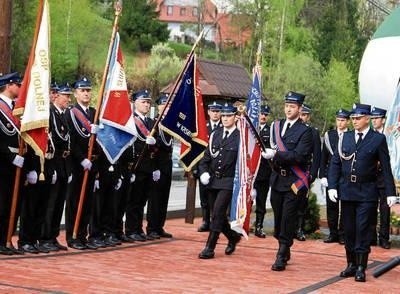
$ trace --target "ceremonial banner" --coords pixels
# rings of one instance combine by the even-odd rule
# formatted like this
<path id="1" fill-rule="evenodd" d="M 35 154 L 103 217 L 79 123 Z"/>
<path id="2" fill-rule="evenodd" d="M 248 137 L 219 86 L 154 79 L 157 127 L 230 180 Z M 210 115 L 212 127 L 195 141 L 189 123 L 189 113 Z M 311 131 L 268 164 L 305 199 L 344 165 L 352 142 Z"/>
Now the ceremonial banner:
<path id="1" fill-rule="evenodd" d="M 248 100 L 246 104 L 247 112 L 250 122 L 245 119 L 244 114 L 242 114 L 237 124 L 240 134 L 240 145 L 238 154 L 238 158 L 236 166 L 232 199 L 230 216 L 231 222 L 231 228 L 246 237 L 249 231 L 250 223 L 250 215 L 253 201 L 251 193 L 253 189 L 253 185 L 258 171 L 261 157 L 261 147 L 257 143 L 255 135 L 251 132 L 258 129 L 259 123 L 259 117 L 261 101 L 261 77 L 260 68 L 257 64 L 253 70 L 253 81 Z"/>
<path id="2" fill-rule="evenodd" d="M 185 71 L 182 76 L 177 92 L 171 103 L 168 107 L 168 111 L 162 119 L 160 124 L 160 128 L 179 140 L 181 143 L 181 152 L 180 159 L 186 171 L 190 171 L 193 166 L 201 159 L 208 144 L 208 140 L 205 115 L 204 111 L 202 95 L 198 83 L 198 73 L 195 54 L 192 54 L 188 60 Z"/>
<path id="3" fill-rule="evenodd" d="M 99 144 L 102 148 L 110 163 L 115 163 L 121 155 L 133 142 L 137 135 L 137 131 L 132 113 L 132 109 L 127 89 L 126 78 L 123 65 L 123 56 L 120 47 L 120 38 L 118 33 L 116 33 L 110 58 L 109 70 L 108 70 L 102 105 L 99 120 L 99 128 L 96 139 Z"/>
<path id="4" fill-rule="evenodd" d="M 397 185 L 400 185 L 400 84 L 398 84 L 397 90 L 394 98 L 391 105 L 387 111 L 387 117 L 384 132 L 386 136 L 389 150 L 390 160 L 393 175 Z"/>
<path id="5" fill-rule="evenodd" d="M 33 45 L 30 54 L 29 59 L 22 83 L 19 96 L 16 103 L 13 113 L 17 116 L 21 116 L 21 136 L 25 142 L 33 148 L 36 154 L 41 158 L 42 168 L 43 170 L 44 158 L 47 147 L 49 119 L 49 98 L 50 76 L 50 54 L 49 50 L 50 40 L 49 22 L 50 24 L 48 0 L 44 0 L 39 2 L 39 12 L 37 18 Z"/>

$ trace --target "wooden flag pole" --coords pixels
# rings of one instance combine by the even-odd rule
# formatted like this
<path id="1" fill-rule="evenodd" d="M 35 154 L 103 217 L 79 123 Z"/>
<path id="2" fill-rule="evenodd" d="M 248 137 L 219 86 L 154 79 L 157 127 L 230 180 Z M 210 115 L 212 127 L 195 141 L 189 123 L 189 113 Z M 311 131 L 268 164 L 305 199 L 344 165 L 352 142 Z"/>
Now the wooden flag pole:
<path id="1" fill-rule="evenodd" d="M 119 18 L 121 14 L 122 9 L 122 5 L 121 1 L 116 1 L 114 6 L 115 10 L 115 17 L 113 27 L 106 63 L 105 69 L 103 75 L 98 98 L 96 107 L 96 111 L 93 124 L 98 124 L 99 115 L 104 93 L 105 84 L 109 68 L 112 49 L 116 34 L 118 30 L 118 24 Z M 88 179 L 89 171 L 85 169 L 84 172 L 82 185 L 79 200 L 77 212 L 74 225 L 73 234 L 73 239 L 76 239 L 79 227 L 82 212 L 83 204 L 85 200 L 85 194 Z M 95 134 L 91 134 L 89 141 L 88 154 L 87 158 L 90 160 L 92 156 L 95 139 Z"/>

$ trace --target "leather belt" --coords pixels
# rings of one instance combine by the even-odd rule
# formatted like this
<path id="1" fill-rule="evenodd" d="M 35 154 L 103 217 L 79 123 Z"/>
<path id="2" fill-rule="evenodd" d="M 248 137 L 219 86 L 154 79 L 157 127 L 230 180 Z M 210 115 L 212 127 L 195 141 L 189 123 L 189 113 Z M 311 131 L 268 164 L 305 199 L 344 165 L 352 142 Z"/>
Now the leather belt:
<path id="1" fill-rule="evenodd" d="M 273 170 L 279 174 L 284 177 L 288 176 L 293 175 L 293 172 L 289 169 L 277 168 L 273 168 L 275 169 Z"/>
<path id="2" fill-rule="evenodd" d="M 224 176 L 222 172 L 216 171 L 215 170 L 214 175 L 215 177 L 219 179 L 220 179 Z"/>
<path id="3" fill-rule="evenodd" d="M 355 183 L 363 183 L 372 182 L 376 181 L 377 177 L 375 176 L 369 175 L 371 176 L 364 176 L 350 175 L 346 177 L 350 182 Z"/>
<path id="4" fill-rule="evenodd" d="M 55 154 L 55 155 L 63 158 L 67 158 L 70 154 L 70 150 L 64 150 L 60 151 L 56 151 Z"/>

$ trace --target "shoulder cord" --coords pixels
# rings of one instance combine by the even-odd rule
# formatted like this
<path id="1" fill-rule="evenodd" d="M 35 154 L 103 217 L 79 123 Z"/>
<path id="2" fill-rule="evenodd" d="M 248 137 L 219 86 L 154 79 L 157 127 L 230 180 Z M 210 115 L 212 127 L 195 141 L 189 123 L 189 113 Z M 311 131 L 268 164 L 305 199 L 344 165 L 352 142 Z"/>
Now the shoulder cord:
<path id="1" fill-rule="evenodd" d="M 325 132 L 324 139 L 325 144 L 327 148 L 331 155 L 335 154 L 334 153 L 332 147 L 330 143 L 330 141 L 328 133 L 329 132 Z"/>
<path id="2" fill-rule="evenodd" d="M 159 132 L 162 142 L 167 146 L 171 146 L 173 140 L 172 139 L 171 137 L 168 143 L 165 137 L 164 133 L 161 128 L 159 128 Z"/>
<path id="3" fill-rule="evenodd" d="M 339 155 L 342 160 L 351 160 L 353 161 L 352 164 L 353 165 L 355 158 L 355 153 L 350 154 L 352 155 L 346 156 L 344 155 L 342 151 L 342 143 L 344 135 L 342 133 L 340 136 L 339 134 L 338 147 L 338 151 Z"/>
<path id="4" fill-rule="evenodd" d="M 275 122 L 279 123 L 279 121 L 274 121 L 271 123 L 270 130 L 270 145 L 272 149 L 277 150 L 277 145 L 274 141 L 274 126 Z"/>
<path id="5" fill-rule="evenodd" d="M 216 158 L 218 156 L 219 152 L 219 150 L 218 150 L 215 152 L 212 151 L 212 147 L 213 139 L 215 133 L 213 132 L 212 132 L 209 139 L 209 150 L 212 157 L 212 158 Z"/>

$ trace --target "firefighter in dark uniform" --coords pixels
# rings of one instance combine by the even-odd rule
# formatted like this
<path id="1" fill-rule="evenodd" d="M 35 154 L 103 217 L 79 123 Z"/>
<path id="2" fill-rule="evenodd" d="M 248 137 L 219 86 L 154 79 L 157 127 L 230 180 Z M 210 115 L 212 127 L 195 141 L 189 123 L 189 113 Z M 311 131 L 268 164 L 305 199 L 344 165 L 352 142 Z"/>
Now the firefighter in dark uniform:
<path id="1" fill-rule="evenodd" d="M 153 120 L 147 116 L 149 113 L 151 105 L 151 97 L 148 90 L 142 90 L 133 94 L 132 99 L 134 102 L 134 118 L 138 134 L 138 136 L 134 143 L 134 150 L 132 182 L 132 186 L 127 200 L 126 211 L 125 233 L 128 238 L 134 241 L 138 241 L 142 242 L 148 240 L 153 240 L 154 236 L 146 235 L 143 230 L 143 226 L 144 208 L 148 199 L 152 197 L 153 193 L 157 193 L 155 183 L 160 180 L 161 173 L 158 166 L 156 140 L 154 137 L 149 136 L 154 124 Z"/>
<path id="2" fill-rule="evenodd" d="M 337 201 L 339 189 L 343 217 L 346 254 L 347 260 L 347 268 L 340 273 L 340 277 L 355 277 L 356 282 L 366 282 L 366 271 L 372 236 L 372 228 L 376 223 L 376 213 L 379 197 L 379 192 L 377 180 L 378 164 L 381 167 L 385 190 L 386 199 L 389 206 L 393 205 L 396 201 L 395 186 L 390 164 L 389 152 L 385 136 L 371 129 L 369 125 L 370 119 L 370 106 L 365 104 L 354 104 L 351 116 L 354 130 L 345 133 L 339 139 L 338 148 L 332 157 L 328 175 L 328 195 L 333 202 Z"/>
<path id="3" fill-rule="evenodd" d="M 0 254 L 5 255 L 11 255 L 18 252 L 11 243 L 11 248 L 6 247 L 12 197 L 13 193 L 13 184 L 15 179 L 16 167 L 23 167 L 24 161 L 24 157 L 18 155 L 19 141 L 18 129 L 19 131 L 20 121 L 11 114 L 15 104 L 15 100 L 18 96 L 22 81 L 20 75 L 15 72 L 0 76 L 0 163 L 0 249 Z"/>
<path id="4" fill-rule="evenodd" d="M 330 243 L 339 242 L 340 244 L 344 244 L 343 221 L 341 214 L 339 201 L 335 202 L 331 201 L 328 195 L 327 189 L 328 183 L 327 176 L 329 164 L 332 156 L 337 149 L 339 137 L 348 130 L 348 125 L 350 116 L 350 112 L 340 108 L 336 113 L 336 128 L 328 131 L 324 135 L 321 157 L 321 164 L 319 172 L 319 176 L 321 179 L 321 185 L 326 191 L 326 211 L 329 230 L 329 236 L 323 241 L 326 243 Z"/>
<path id="5" fill-rule="evenodd" d="M 147 234 L 155 239 L 159 239 L 160 237 L 167 238 L 172 238 L 172 234 L 168 233 L 164 229 L 166 218 L 171 185 L 172 177 L 172 161 L 173 141 L 172 137 L 159 128 L 156 136 L 157 157 L 158 165 L 160 169 L 160 177 L 159 181 L 155 182 L 153 186 L 156 186 L 156 193 L 152 193 L 148 201 L 147 212 Z M 156 102 L 158 106 L 158 115 L 162 112 L 168 99 L 168 94 L 162 94 L 157 100 Z"/>
<path id="6" fill-rule="evenodd" d="M 225 250 L 225 255 L 230 255 L 235 251 L 237 243 L 241 240 L 241 236 L 230 228 L 227 216 L 227 210 L 231 202 L 233 187 L 233 183 L 240 139 L 239 132 L 235 124 L 236 107 L 227 104 L 222 107 L 221 114 L 223 127 L 217 129 L 211 134 L 208 148 L 206 149 L 205 154 L 199 164 L 200 180 L 202 184 L 207 186 L 207 190 L 208 198 L 211 209 L 211 220 L 209 236 L 205 248 L 199 253 L 199 258 L 204 259 L 208 259 L 213 258 L 215 254 L 214 250 L 221 231 L 228 240 L 228 244 Z"/>
<path id="7" fill-rule="evenodd" d="M 208 201 L 208 197 L 206 191 L 206 187 L 199 181 L 199 187 L 200 203 L 202 211 L 202 216 L 203 220 L 202 223 L 198 229 L 198 232 L 205 232 L 209 231 L 210 221 L 210 207 Z M 208 133 L 208 137 L 214 131 L 222 126 L 221 119 L 221 111 L 222 105 L 215 101 L 208 105 L 208 113 L 209 119 L 206 124 Z M 196 169 L 197 175 L 200 176 L 198 173 L 198 169 Z"/>
<path id="8" fill-rule="evenodd" d="M 89 220 L 91 216 L 92 196 L 95 182 L 96 166 L 95 162 L 98 156 L 95 149 L 91 159 L 87 158 L 88 154 L 88 149 L 91 132 L 95 134 L 96 128 L 93 124 L 96 110 L 90 106 L 91 96 L 91 81 L 85 77 L 83 77 L 74 83 L 74 94 L 77 103 L 67 111 L 66 115 L 70 133 L 71 149 L 72 177 L 69 191 L 66 198 L 65 219 L 67 245 L 72 248 L 80 250 L 87 249 L 98 249 L 97 245 L 87 241 Z M 85 195 L 81 217 L 76 238 L 73 238 L 73 232 L 81 191 L 84 172 L 85 170 L 89 171 L 88 181 L 86 186 Z"/>
<path id="9" fill-rule="evenodd" d="M 72 179 L 72 174 L 70 156 L 70 140 L 69 129 L 66 117 L 66 110 L 68 109 L 71 98 L 72 90 L 69 84 L 53 86 L 52 91 L 56 91 L 50 109 L 49 133 L 54 147 L 53 157 L 49 159 L 48 164 L 56 173 L 56 182 L 50 186 L 50 191 L 49 200 L 40 240 L 40 245 L 45 249 L 50 251 L 67 250 L 67 247 L 59 243 L 57 239 L 60 233 L 60 225 L 64 209 L 68 184 Z"/>
<path id="10" fill-rule="evenodd" d="M 271 269 L 275 271 L 282 271 L 286 269 L 287 262 L 290 258 L 290 248 L 296 233 L 297 219 L 297 213 L 300 202 L 306 198 L 309 189 L 307 173 L 312 154 L 313 146 L 313 137 L 311 128 L 302 122 L 300 118 L 300 110 L 305 97 L 302 93 L 288 92 L 285 96 L 285 106 L 284 108 L 286 119 L 276 121 L 271 124 L 271 146 L 275 147 L 272 149 L 267 148 L 261 155 L 266 159 L 272 159 L 273 163 L 273 169 L 270 182 L 271 188 L 271 203 L 274 214 L 274 237 L 279 241 L 279 248 L 277 253 L 276 260 Z"/>
<path id="11" fill-rule="evenodd" d="M 320 166 L 321 156 L 321 143 L 320 134 L 318 129 L 310 125 L 311 115 L 312 110 L 310 106 L 303 104 L 301 110 L 300 117 L 302 121 L 306 124 L 311 127 L 313 136 L 313 144 L 312 159 L 308 169 L 309 175 L 309 186 L 313 185 L 312 184 L 318 176 L 318 171 Z M 305 219 L 306 212 L 308 204 L 308 194 L 306 198 L 301 198 L 301 201 L 299 205 L 298 214 L 297 224 L 296 239 L 300 241 L 305 241 L 306 239 L 304 231 Z"/>
<path id="12" fill-rule="evenodd" d="M 265 239 L 266 235 L 263 229 L 264 218 L 266 211 L 266 203 L 269 190 L 270 186 L 269 182 L 270 182 L 271 169 L 270 165 L 267 159 L 261 158 L 260 164 L 254 184 L 254 187 L 257 193 L 256 198 L 256 207 L 255 236 Z M 260 130 L 259 135 L 262 140 L 265 147 L 270 149 L 270 128 L 268 124 L 267 125 L 268 116 L 270 113 L 270 107 L 267 105 L 261 107 L 259 119 L 259 126 Z"/>

